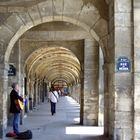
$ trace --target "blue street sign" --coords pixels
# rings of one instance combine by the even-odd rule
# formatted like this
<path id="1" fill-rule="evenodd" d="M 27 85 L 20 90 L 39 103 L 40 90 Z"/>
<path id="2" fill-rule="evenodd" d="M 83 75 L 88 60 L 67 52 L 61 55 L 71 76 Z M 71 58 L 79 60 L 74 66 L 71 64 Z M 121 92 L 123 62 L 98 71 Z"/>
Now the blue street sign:
<path id="1" fill-rule="evenodd" d="M 126 57 L 119 57 L 117 61 L 117 66 L 116 64 L 117 68 L 117 71 L 120 72 L 130 72 L 131 68 L 130 60 Z"/>
<path id="2" fill-rule="evenodd" d="M 16 69 L 13 65 L 9 64 L 8 76 L 16 76 Z"/>

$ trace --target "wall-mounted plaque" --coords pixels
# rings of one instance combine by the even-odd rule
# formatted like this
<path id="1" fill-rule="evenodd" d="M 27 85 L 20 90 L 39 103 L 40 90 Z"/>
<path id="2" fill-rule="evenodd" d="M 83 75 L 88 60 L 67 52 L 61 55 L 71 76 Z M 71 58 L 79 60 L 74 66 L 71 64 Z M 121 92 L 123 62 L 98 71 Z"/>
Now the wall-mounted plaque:
<path id="1" fill-rule="evenodd" d="M 16 76 L 16 68 L 11 64 L 9 64 L 8 76 Z"/>
<path id="2" fill-rule="evenodd" d="M 131 71 L 131 67 L 130 60 L 126 57 L 122 56 L 124 57 L 120 57 L 118 58 L 116 67 L 118 72 L 130 72 Z"/>

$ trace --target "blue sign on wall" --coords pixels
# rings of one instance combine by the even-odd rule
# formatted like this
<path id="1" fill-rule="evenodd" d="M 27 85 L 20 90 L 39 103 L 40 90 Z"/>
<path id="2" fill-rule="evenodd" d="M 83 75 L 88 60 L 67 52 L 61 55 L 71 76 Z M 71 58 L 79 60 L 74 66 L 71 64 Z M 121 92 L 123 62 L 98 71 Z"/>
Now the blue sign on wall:
<path id="1" fill-rule="evenodd" d="M 120 72 L 130 72 L 131 68 L 130 60 L 126 57 L 119 57 L 117 61 L 117 71 Z"/>
<path id="2" fill-rule="evenodd" d="M 16 69 L 13 65 L 9 64 L 8 76 L 16 76 Z"/>

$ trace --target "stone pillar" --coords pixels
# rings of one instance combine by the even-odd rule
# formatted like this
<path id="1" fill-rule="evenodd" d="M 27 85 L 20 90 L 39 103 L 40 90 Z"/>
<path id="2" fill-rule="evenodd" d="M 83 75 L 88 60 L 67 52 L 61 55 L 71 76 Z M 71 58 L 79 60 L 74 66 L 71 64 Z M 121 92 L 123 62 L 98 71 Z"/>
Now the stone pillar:
<path id="1" fill-rule="evenodd" d="M 35 94 L 36 98 L 36 105 L 38 105 L 39 104 L 38 99 L 38 80 L 36 80 L 35 92 L 36 96 Z"/>
<path id="2" fill-rule="evenodd" d="M 92 125 L 97 126 L 98 124 L 98 115 L 99 107 L 98 109 L 99 103 L 99 48 L 97 42 L 93 40 L 87 39 L 85 41 L 84 58 L 84 109 L 83 116 L 84 114 L 83 123 L 85 125 Z"/>
<path id="3" fill-rule="evenodd" d="M 112 56 L 114 63 L 114 69 L 112 66 L 112 71 L 114 71 L 113 82 L 112 86 L 113 92 L 109 93 L 110 98 L 109 107 L 111 108 L 109 111 L 110 116 L 109 117 L 109 130 L 110 136 L 112 136 L 114 140 L 132 140 L 133 138 L 133 77 L 133 68 L 132 70 L 133 62 L 133 53 L 132 48 L 133 50 L 132 39 L 132 35 L 133 37 L 132 30 L 132 5 L 131 0 L 122 0 L 124 1 L 118 0 L 114 0 L 116 1 L 110 1 L 110 40 L 113 48 L 112 47 L 112 51 L 114 47 L 114 53 L 110 53 L 110 55 L 113 54 L 114 58 Z M 119 58 L 124 57 L 125 57 L 129 60 L 131 65 L 130 72 L 121 72 L 117 70 L 117 62 Z"/>
<path id="4" fill-rule="evenodd" d="M 33 101 L 34 87 L 34 83 L 35 82 L 31 81 L 29 83 L 29 93 L 28 91 L 29 95 L 29 109 L 32 110 L 33 108 Z"/>
<path id="5" fill-rule="evenodd" d="M 41 88 L 42 92 L 42 102 L 44 102 L 45 98 L 45 88 L 44 81 L 42 81 L 42 90 Z"/>
<path id="6" fill-rule="evenodd" d="M 5 135 L 5 131 L 7 127 L 7 99 L 8 83 L 8 70 L 9 68 L 7 63 L 5 63 L 5 64 L 0 62 L 0 79 L 1 77 L 0 84 L 0 107 L 1 105 L 0 110 L 0 139 L 4 138 L 2 139 L 4 139 Z M 1 55 L 2 57 L 2 54 Z"/>
<path id="7" fill-rule="evenodd" d="M 98 126 L 104 126 L 104 80 L 103 65 L 104 64 L 103 53 L 101 47 L 99 49 L 100 58 L 99 56 L 99 106 L 98 121 Z"/>
<path id="8" fill-rule="evenodd" d="M 41 103 L 41 81 L 39 81 L 39 103 Z"/>
<path id="9" fill-rule="evenodd" d="M 42 86 L 42 102 L 44 102 L 45 98 L 45 84 L 43 79 Z"/>
<path id="10" fill-rule="evenodd" d="M 140 1 L 138 0 L 134 0 L 134 69 L 135 67 L 134 72 L 134 140 L 139 140 L 140 138 L 140 61 L 139 63 L 140 57 L 140 15 L 139 17 L 140 11 Z"/>
<path id="11" fill-rule="evenodd" d="M 113 114 L 114 108 L 114 96 L 113 89 L 114 71 L 112 69 L 114 68 L 114 64 L 109 62 L 105 62 L 103 67 L 104 73 L 104 134 L 107 136 L 112 135 L 112 134 L 114 130 L 113 125 L 112 126 L 114 119 L 114 112 Z"/>
<path id="12" fill-rule="evenodd" d="M 20 87 L 19 91 L 20 97 L 21 95 L 24 99 L 24 93 L 25 95 L 24 89 L 25 91 L 24 86 L 24 77 L 23 70 L 24 72 L 23 68 L 24 62 L 23 63 L 21 58 L 22 54 L 21 49 L 20 40 L 18 43 L 18 47 L 19 51 L 18 58 L 19 59 L 18 62 L 18 72 L 19 70 L 18 75 L 18 79 L 19 87 Z M 24 114 L 25 113 L 23 109 L 20 114 L 20 124 L 22 125 L 23 124 L 23 120 Z M 16 45 L 15 47 L 17 47 Z"/>
<path id="13" fill-rule="evenodd" d="M 33 95 L 33 107 L 37 106 L 36 105 L 36 82 L 34 82 L 33 87 L 33 92 L 34 90 Z"/>
<path id="14" fill-rule="evenodd" d="M 36 93 L 37 105 L 39 104 L 39 81 L 37 79 L 36 84 Z"/>
<path id="15" fill-rule="evenodd" d="M 80 124 L 82 125 L 83 124 L 84 116 L 84 65 L 82 62 L 81 67 L 81 73 L 80 74 L 81 78 L 80 82 L 81 80 L 81 85 L 80 98 Z"/>

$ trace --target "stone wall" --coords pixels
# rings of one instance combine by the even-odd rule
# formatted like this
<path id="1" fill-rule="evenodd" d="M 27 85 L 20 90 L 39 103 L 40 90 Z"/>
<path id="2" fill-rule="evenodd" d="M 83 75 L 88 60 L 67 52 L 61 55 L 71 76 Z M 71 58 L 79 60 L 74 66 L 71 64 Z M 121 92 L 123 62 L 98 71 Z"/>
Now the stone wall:
<path id="1" fill-rule="evenodd" d="M 114 45 L 114 58 L 113 56 L 114 65 L 111 70 L 111 66 L 110 69 L 112 72 L 114 71 L 113 75 L 109 77 L 111 78 L 114 77 L 112 83 L 113 81 L 112 87 L 111 87 L 113 92 L 112 93 L 110 89 L 109 98 L 109 104 L 110 108 L 109 113 L 109 135 L 115 140 L 123 140 L 127 139 L 128 140 L 132 140 L 133 138 L 133 77 L 132 79 L 133 73 L 133 53 L 132 48 L 133 50 L 132 39 L 132 34 L 133 36 L 132 29 L 132 5 L 131 1 L 127 0 L 122 1 L 118 0 L 110 2 L 110 31 L 111 33 L 112 32 L 113 37 L 110 32 L 110 43 L 110 44 Z M 128 60 L 130 60 L 131 67 L 129 72 L 119 72 L 116 67 L 117 65 L 118 58 L 123 57 L 125 57 L 124 56 L 128 58 Z"/>
<path id="2" fill-rule="evenodd" d="M 140 15 L 139 17 L 140 9 L 140 1 L 136 0 L 134 0 L 134 140 L 139 140 L 140 138 L 140 62 L 139 64 L 140 56 Z"/>

